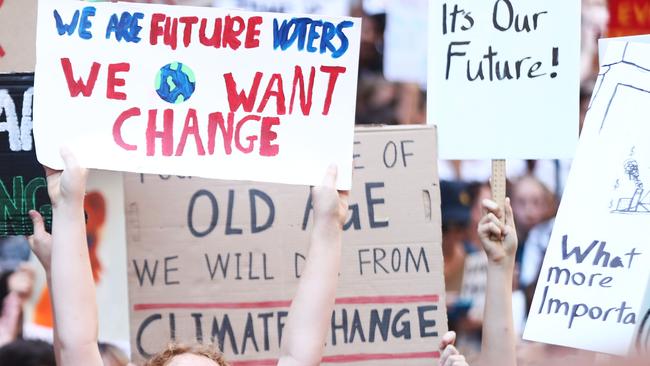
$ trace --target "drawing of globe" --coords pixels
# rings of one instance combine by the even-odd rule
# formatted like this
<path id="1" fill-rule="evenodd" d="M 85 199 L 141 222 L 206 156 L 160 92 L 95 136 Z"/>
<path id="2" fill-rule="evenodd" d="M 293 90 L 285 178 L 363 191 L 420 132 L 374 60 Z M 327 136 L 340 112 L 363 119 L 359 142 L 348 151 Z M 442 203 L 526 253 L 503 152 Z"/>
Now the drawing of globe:
<path id="1" fill-rule="evenodd" d="M 156 75 L 155 85 L 156 91 L 160 98 L 169 103 L 174 104 L 182 103 L 190 98 L 194 92 L 196 82 L 194 72 L 187 66 L 179 62 L 173 62 L 162 67 Z"/>

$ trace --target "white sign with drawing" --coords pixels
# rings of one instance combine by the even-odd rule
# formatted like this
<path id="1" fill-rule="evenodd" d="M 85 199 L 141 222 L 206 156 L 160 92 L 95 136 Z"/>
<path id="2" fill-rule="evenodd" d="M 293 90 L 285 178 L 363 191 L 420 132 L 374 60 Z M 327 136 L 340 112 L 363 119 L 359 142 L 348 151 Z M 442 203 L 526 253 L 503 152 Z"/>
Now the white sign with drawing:
<path id="1" fill-rule="evenodd" d="M 613 354 L 625 354 L 636 349 L 648 349 L 648 321 L 644 320 L 648 302 L 648 281 L 650 277 L 650 238 L 646 235 L 650 222 L 650 146 L 648 139 L 650 128 L 647 117 L 650 113 L 650 72 L 646 64 L 650 58 L 650 46 L 636 43 L 622 44 L 608 47 L 607 60 L 618 60 L 601 68 L 587 116 L 576 156 L 541 271 L 524 338 L 530 340 Z"/>

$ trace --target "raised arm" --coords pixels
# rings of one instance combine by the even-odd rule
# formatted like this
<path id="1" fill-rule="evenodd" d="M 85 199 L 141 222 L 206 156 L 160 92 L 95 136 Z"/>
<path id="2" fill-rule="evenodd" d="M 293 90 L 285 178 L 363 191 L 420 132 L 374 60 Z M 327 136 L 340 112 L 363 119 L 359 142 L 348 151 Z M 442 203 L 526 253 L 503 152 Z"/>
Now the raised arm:
<path id="1" fill-rule="evenodd" d="M 307 366 L 320 364 L 326 337 L 330 326 L 331 316 L 334 305 L 341 255 L 341 234 L 348 207 L 347 192 L 338 193 L 335 187 L 337 173 L 335 167 L 330 167 L 321 186 L 311 189 L 314 209 L 314 224 L 311 236 L 311 243 L 304 270 L 289 312 L 287 324 L 282 338 L 281 355 L 278 365 L 285 366 Z"/>
<path id="2" fill-rule="evenodd" d="M 490 200 L 483 200 L 483 206 L 486 213 L 480 222 L 478 229 L 480 238 L 488 257 L 488 266 L 486 296 L 484 314 L 481 365 L 490 366 L 516 366 L 516 343 L 513 323 L 512 302 L 512 284 L 517 246 L 517 237 L 510 200 L 506 198 L 505 209 L 505 214 L 495 202 Z"/>
<path id="3" fill-rule="evenodd" d="M 30 240 L 34 252 L 46 270 L 54 315 L 54 342 L 58 366 L 75 366 L 79 365 L 96 366 L 103 366 L 97 343 L 98 331 L 97 309 L 94 284 L 90 264 L 86 236 L 83 204 L 87 171 L 80 166 L 69 150 L 63 150 L 61 154 L 65 164 L 64 172 L 47 170 L 48 191 L 52 204 L 53 221 L 51 238 L 44 230 L 42 218 L 36 211 L 29 212 L 34 225 L 35 234 Z"/>

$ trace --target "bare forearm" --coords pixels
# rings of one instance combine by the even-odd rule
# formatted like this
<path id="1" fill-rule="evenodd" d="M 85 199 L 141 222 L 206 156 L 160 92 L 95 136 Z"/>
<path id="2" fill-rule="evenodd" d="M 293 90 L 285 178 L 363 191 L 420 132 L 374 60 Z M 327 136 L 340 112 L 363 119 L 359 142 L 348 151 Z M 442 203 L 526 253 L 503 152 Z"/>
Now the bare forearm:
<path id="1" fill-rule="evenodd" d="M 88 347 L 97 346 L 97 310 L 93 280 L 88 253 L 83 206 L 81 202 L 70 203 L 62 202 L 53 209 L 53 221 L 52 238 L 53 242 L 51 267 L 50 271 L 51 279 L 51 294 L 56 330 L 55 332 L 62 364 L 67 364 L 65 351 L 84 353 Z"/>
<path id="2" fill-rule="evenodd" d="M 287 326 L 282 339 L 282 358 L 280 364 L 319 365 L 331 319 L 331 314 L 334 306 L 341 256 L 341 230 L 339 224 L 333 221 L 316 223 L 312 233 L 312 241 L 304 270 L 295 296 L 290 309 Z"/>
<path id="3" fill-rule="evenodd" d="M 516 366 L 516 344 L 514 330 L 512 311 L 512 281 L 513 271 L 511 266 L 501 266 L 490 263 L 488 267 L 485 309 L 483 327 L 483 338 L 482 345 L 481 364 L 485 366 Z"/>

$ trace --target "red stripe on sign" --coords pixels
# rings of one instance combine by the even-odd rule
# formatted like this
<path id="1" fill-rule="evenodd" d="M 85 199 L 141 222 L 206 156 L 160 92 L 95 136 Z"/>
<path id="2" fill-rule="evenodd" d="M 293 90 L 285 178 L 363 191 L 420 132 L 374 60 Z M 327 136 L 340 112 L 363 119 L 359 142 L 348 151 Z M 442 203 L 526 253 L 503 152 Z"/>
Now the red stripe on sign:
<path id="1" fill-rule="evenodd" d="M 169 309 L 251 309 L 274 308 L 285 308 L 290 306 L 291 301 L 268 301 L 266 302 L 244 302 L 222 303 L 160 303 L 138 304 L 134 304 L 134 311 Z M 411 296 L 376 296 L 356 297 L 340 298 L 336 300 L 336 304 L 341 305 L 347 305 L 354 304 L 358 305 L 365 304 L 401 304 L 412 303 L 435 302 L 439 301 L 439 295 L 415 295 Z"/>
<path id="2" fill-rule="evenodd" d="M 2 47 L 1 45 L 0 47 L 0 57 L 4 57 L 5 56 L 5 52 L 3 48 Z"/>
<path id="3" fill-rule="evenodd" d="M 341 363 L 360 362 L 386 360 L 396 360 L 419 359 L 436 359 L 440 357 L 440 352 L 414 352 L 412 353 L 408 353 L 386 354 L 382 353 L 372 354 L 356 354 L 346 355 L 326 356 L 322 358 L 322 363 Z M 274 366 L 278 363 L 276 359 L 267 359 L 261 360 L 238 361 L 230 362 L 231 366 Z"/>

